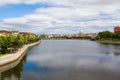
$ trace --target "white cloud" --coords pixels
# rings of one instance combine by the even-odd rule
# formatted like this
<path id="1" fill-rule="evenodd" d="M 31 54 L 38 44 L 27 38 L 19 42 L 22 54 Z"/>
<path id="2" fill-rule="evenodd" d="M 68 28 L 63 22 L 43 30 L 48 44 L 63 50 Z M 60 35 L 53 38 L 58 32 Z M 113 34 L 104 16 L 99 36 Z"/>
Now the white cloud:
<path id="1" fill-rule="evenodd" d="M 1 23 L 12 28 L 18 29 L 18 31 L 21 27 L 23 31 L 28 31 L 46 33 L 74 33 L 77 31 L 96 32 L 101 31 L 105 29 L 110 30 L 116 25 L 120 25 L 120 13 L 119 15 L 120 9 L 119 7 L 120 1 L 118 0 L 111 1 L 107 0 L 103 1 L 97 0 L 11 0 L 9 1 L 3 0 L 0 1 L 0 6 L 4 6 L 8 4 L 46 4 L 51 5 L 54 7 L 43 8 L 39 8 L 35 10 L 33 14 L 24 15 L 24 16 L 16 18 L 13 18 L 3 19 Z M 73 32 L 72 29 L 75 28 L 75 29 Z M 87 29 L 87 30 L 85 29 L 86 27 Z M 99 31 L 98 29 L 99 27 Z"/>
<path id="2" fill-rule="evenodd" d="M 8 4 L 18 4 L 22 2 L 19 0 L 8 0 L 10 1 L 4 0 L 0 0 L 0 6 L 4 6 Z"/>
<path id="3" fill-rule="evenodd" d="M 30 56 L 28 60 L 31 62 L 33 62 L 37 64 L 39 66 L 48 66 L 52 68 L 53 68 L 70 67 L 68 68 L 72 67 L 77 68 L 90 68 L 88 69 L 92 68 L 96 68 L 94 67 L 100 68 L 104 68 L 110 70 L 116 70 L 116 72 L 119 68 L 118 63 L 119 65 L 119 60 L 120 58 L 115 58 L 117 57 L 113 56 L 113 54 L 110 54 L 109 57 L 108 56 L 104 62 L 101 61 L 101 57 L 103 57 L 103 55 L 99 54 L 94 54 L 94 53 L 89 55 L 87 54 L 79 54 L 79 56 L 77 53 L 71 54 L 73 53 L 66 53 L 68 52 L 64 53 L 56 54 L 52 53 L 38 54 Z M 110 58 L 111 56 L 112 55 L 112 58 Z M 76 56 L 77 54 L 77 57 L 74 56 Z"/>

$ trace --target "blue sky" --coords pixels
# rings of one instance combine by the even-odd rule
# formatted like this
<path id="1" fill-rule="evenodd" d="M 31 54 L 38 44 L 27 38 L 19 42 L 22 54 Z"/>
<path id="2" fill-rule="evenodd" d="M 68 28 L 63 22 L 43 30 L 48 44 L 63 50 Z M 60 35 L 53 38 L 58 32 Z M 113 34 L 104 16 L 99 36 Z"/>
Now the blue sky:
<path id="1" fill-rule="evenodd" d="M 13 0 L 9 1 L 5 0 L 1 0 L 0 3 L 0 29 L 5 30 L 17 30 L 21 31 L 38 33 L 43 34 L 69 34 L 81 32 L 89 33 L 92 32 L 97 32 L 105 30 L 108 30 L 113 31 L 114 26 L 116 26 L 120 25 L 120 6 L 119 8 L 120 1 L 118 0 L 111 1 L 109 0 L 103 0 L 105 1 L 97 0 L 54 0 Z"/>
<path id="2" fill-rule="evenodd" d="M 25 4 L 19 4 L 19 5 L 7 5 L 8 6 L 2 7 L 0 8 L 0 19 L 4 19 L 4 18 L 14 18 L 14 17 L 20 17 L 28 14 L 32 14 L 34 11 L 37 8 L 41 7 L 41 5 L 37 4 L 36 5 L 25 5 Z M 43 6 L 42 7 L 43 7 Z"/>

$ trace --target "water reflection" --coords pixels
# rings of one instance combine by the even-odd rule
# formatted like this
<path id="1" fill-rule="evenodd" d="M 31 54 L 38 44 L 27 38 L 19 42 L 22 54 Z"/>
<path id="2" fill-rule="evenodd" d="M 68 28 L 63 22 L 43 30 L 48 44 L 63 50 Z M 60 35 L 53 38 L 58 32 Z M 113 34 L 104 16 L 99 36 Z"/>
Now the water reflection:
<path id="1" fill-rule="evenodd" d="M 120 56 L 120 52 L 115 52 L 114 55 L 116 56 Z"/>
<path id="2" fill-rule="evenodd" d="M 18 65 L 18 68 L 15 67 L 15 69 L 12 69 L 3 73 L 2 74 L 2 78 L 3 80 L 6 79 L 6 75 L 9 75 L 8 80 L 21 79 L 22 80 L 119 80 L 120 78 L 120 46 L 117 45 L 103 44 L 91 41 L 83 40 L 45 40 L 39 45 L 35 46 L 28 51 L 27 53 L 28 55 L 26 65 L 25 63 L 24 65 L 24 61 Z M 18 70 L 18 72 L 13 72 Z M 19 69 L 19 65 L 21 66 Z M 13 77 L 17 77 L 15 78 L 13 79 Z M 19 75 L 19 76 L 17 75 L 18 73 Z"/>
<path id="3" fill-rule="evenodd" d="M 31 79 L 40 80 L 119 80 L 120 78 L 120 58 L 119 54 L 120 50 L 120 46 L 112 45 L 106 45 L 94 42 L 88 41 L 80 41 L 78 40 L 74 41 L 68 40 L 70 41 L 63 41 L 59 40 L 61 41 L 43 41 L 43 43 L 37 46 L 36 46 L 29 51 L 30 54 L 28 58 L 27 63 L 25 66 L 25 69 L 23 73 L 23 80 L 33 80 Z M 31 63 L 32 65 L 30 69 L 28 69 L 28 67 Z M 31 54 L 34 53 L 36 54 Z M 46 71 L 45 69 L 46 67 Z"/>
<path id="4" fill-rule="evenodd" d="M 11 69 L 7 71 L 1 73 L 1 80 L 21 80 L 21 78 L 22 72 L 24 67 L 23 66 L 26 61 L 27 55 L 25 55 L 22 59 L 18 65 Z"/>
<path id="5" fill-rule="evenodd" d="M 73 60 L 65 59 L 62 58 L 57 60 L 55 59 L 53 59 L 47 62 L 45 61 L 35 62 L 33 63 L 37 63 L 33 65 L 39 67 L 39 69 L 30 69 L 28 70 L 26 69 L 23 74 L 23 80 L 33 80 L 31 79 L 40 80 L 81 80 L 79 79 L 86 80 L 119 80 L 120 78 L 119 76 L 120 72 L 120 68 L 119 70 L 120 64 L 119 65 L 120 61 L 120 60 L 118 57 L 119 61 L 115 60 L 112 59 L 113 55 L 114 54 L 109 54 L 111 55 L 107 55 L 110 57 L 104 57 L 104 59 L 101 55 L 101 57 L 97 56 L 98 57 L 92 56 L 85 56 L 84 54 L 84 57 L 79 57 L 80 59 Z M 44 67 L 48 67 L 49 69 L 52 68 L 51 72 L 50 70 L 44 71 L 39 70 L 40 68 L 44 70 Z"/>

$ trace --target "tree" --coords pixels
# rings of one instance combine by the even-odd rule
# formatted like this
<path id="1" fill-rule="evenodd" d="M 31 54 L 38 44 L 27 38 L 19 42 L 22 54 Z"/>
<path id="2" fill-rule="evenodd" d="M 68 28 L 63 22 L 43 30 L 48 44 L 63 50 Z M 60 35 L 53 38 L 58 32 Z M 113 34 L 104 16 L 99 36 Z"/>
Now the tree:
<path id="1" fill-rule="evenodd" d="M 6 37 L 1 36 L 0 38 L 1 50 L 1 54 L 5 54 L 7 51 L 7 49 L 10 45 L 10 36 L 6 36 Z"/>
<path id="2" fill-rule="evenodd" d="M 120 32 L 116 32 L 113 34 L 113 38 L 116 39 L 120 39 Z"/>
<path id="3" fill-rule="evenodd" d="M 15 36 L 11 35 L 9 36 L 1 36 L 0 39 L 0 48 L 1 46 L 0 51 L 3 55 L 4 54 L 11 51 L 12 52 L 23 46 L 25 44 L 34 42 L 40 40 L 40 36 L 29 36 L 23 35 L 25 36 L 19 35 Z"/>
<path id="4" fill-rule="evenodd" d="M 111 39 L 113 34 L 109 31 L 102 31 L 104 32 L 99 32 L 96 38 L 102 40 L 107 39 Z"/>

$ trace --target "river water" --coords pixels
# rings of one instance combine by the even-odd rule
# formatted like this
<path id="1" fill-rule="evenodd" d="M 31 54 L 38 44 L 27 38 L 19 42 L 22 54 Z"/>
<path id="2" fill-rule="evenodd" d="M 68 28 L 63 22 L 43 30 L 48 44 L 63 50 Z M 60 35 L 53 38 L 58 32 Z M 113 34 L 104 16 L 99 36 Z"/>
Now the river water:
<path id="1" fill-rule="evenodd" d="M 11 69 L 1 73 L 1 80 L 120 80 L 120 45 L 102 44 L 97 42 L 85 40 L 42 40 L 41 44 L 35 46 L 29 49 L 28 51 L 21 61 L 18 65 Z"/>

